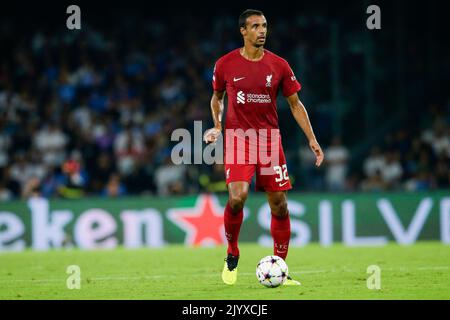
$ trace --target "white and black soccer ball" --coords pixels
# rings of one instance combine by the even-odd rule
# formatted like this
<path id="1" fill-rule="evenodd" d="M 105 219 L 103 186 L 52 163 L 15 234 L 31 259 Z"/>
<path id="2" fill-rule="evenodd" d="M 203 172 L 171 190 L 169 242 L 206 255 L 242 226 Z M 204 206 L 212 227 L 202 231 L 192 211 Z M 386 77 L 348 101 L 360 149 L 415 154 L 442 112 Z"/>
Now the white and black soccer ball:
<path id="1" fill-rule="evenodd" d="M 288 276 L 288 267 L 285 261 L 281 257 L 272 255 L 271 256 L 267 256 L 261 259 L 257 265 L 256 270 L 256 276 L 259 282 L 263 285 L 267 287 L 277 287 L 285 282 Z"/>

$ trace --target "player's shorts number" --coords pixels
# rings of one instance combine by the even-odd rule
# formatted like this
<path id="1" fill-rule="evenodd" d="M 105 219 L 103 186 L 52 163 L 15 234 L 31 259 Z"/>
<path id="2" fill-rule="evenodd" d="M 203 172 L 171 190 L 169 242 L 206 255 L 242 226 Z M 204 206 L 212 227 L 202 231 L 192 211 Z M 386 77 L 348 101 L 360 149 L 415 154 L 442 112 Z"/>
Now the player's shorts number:
<path id="1" fill-rule="evenodd" d="M 274 166 L 273 168 L 276 173 L 279 176 L 275 178 L 275 182 L 280 182 L 284 180 L 288 180 L 289 179 L 287 171 L 287 166 L 288 165 L 284 164 L 281 166 Z"/>

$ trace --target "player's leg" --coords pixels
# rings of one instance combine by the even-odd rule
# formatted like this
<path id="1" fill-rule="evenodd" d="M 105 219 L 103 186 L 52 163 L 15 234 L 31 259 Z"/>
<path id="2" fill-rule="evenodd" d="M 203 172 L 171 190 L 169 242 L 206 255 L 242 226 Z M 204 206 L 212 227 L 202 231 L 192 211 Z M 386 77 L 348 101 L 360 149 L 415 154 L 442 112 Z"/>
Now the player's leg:
<path id="1" fill-rule="evenodd" d="M 279 256 L 285 260 L 287 256 L 289 247 L 290 235 L 291 233 L 289 212 L 287 206 L 287 198 L 286 191 L 277 191 L 275 192 L 266 192 L 270 208 L 271 208 L 271 232 L 274 242 L 274 255 Z M 295 280 L 288 276 L 283 285 L 301 285 L 300 282 Z"/>
<path id="2" fill-rule="evenodd" d="M 266 192 L 267 197 L 271 211 L 271 233 L 273 238 L 274 244 L 274 255 L 280 256 L 281 258 L 286 259 L 288 252 L 290 237 L 291 234 L 289 214 L 287 206 L 287 200 L 286 191 L 278 191 L 274 192 Z"/>
<path id="3" fill-rule="evenodd" d="M 225 232 L 228 244 L 227 255 L 222 274 L 222 279 L 224 283 L 231 285 L 237 281 L 237 269 L 240 253 L 239 254 L 238 242 L 239 234 L 243 218 L 243 208 L 248 195 L 249 183 L 244 181 L 238 181 L 236 182 L 232 182 L 228 184 L 229 198 L 225 208 L 224 217 L 224 222 Z"/>
<path id="4" fill-rule="evenodd" d="M 224 222 L 225 232 L 228 244 L 226 261 L 224 265 L 222 276 L 224 283 L 229 284 L 234 284 L 237 279 L 237 267 L 240 254 L 238 246 L 238 240 L 241 226 L 243 219 L 243 209 L 248 196 L 249 186 L 254 173 L 255 167 L 254 165 L 226 165 L 225 166 L 227 184 L 229 196 L 224 213 Z"/>
<path id="5" fill-rule="evenodd" d="M 225 234 L 228 242 L 227 254 L 230 254 L 234 256 L 239 256 L 238 239 L 241 226 L 243 219 L 243 210 L 245 202 L 248 196 L 249 187 L 249 183 L 245 181 L 238 181 L 236 182 L 232 182 L 228 184 L 229 198 L 225 208 L 224 217 Z"/>
<path id="6" fill-rule="evenodd" d="M 272 159 L 271 163 L 258 165 L 256 180 L 256 184 L 257 190 L 265 191 L 267 196 L 271 212 L 271 232 L 274 242 L 274 255 L 280 256 L 281 258 L 286 259 L 288 253 L 290 237 L 290 220 L 287 202 L 287 190 L 292 189 L 287 169 L 286 161 L 283 149 L 280 142 L 279 148 L 272 146 L 272 152 L 278 155 L 278 158 Z M 300 285 L 300 282 L 293 280 L 289 275 L 287 279 L 283 285 Z"/>
<path id="7" fill-rule="evenodd" d="M 271 232 L 274 242 L 274 254 L 286 260 L 289 245 L 290 233 L 290 223 L 287 205 L 287 200 L 286 191 L 292 188 L 289 177 L 283 149 L 280 141 L 279 145 L 275 144 L 270 146 L 270 161 L 266 163 L 259 163 L 257 168 L 256 183 L 257 190 L 265 191 L 267 196 L 271 211 Z"/>

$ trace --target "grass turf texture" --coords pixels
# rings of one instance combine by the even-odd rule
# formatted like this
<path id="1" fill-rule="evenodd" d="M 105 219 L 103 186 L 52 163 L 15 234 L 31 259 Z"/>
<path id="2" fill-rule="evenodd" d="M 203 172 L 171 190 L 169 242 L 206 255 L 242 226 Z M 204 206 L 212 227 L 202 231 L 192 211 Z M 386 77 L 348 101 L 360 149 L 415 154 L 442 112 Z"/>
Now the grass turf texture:
<path id="1" fill-rule="evenodd" d="M 241 256 L 237 284 L 229 287 L 221 282 L 221 274 L 225 252 L 225 247 L 205 248 L 188 248 L 181 246 L 170 246 L 160 249 L 125 249 L 90 251 L 66 250 L 44 252 L 0 253 L 0 299 L 209 299 L 374 299 L 450 299 L 450 247 L 437 242 L 421 242 L 411 246 L 400 246 L 392 243 L 385 247 L 365 248 L 351 248 L 340 245 L 324 248 L 316 244 L 301 248 L 290 248 L 287 261 L 291 275 L 303 283 L 300 287 L 265 288 L 257 282 L 255 274 L 256 263 L 264 256 L 271 254 L 271 249 L 252 244 L 240 245 Z M 66 285 L 67 276 L 66 269 L 69 265 L 79 265 L 81 269 L 81 289 L 69 290 Z M 369 290 L 366 285 L 368 265 L 378 265 L 381 269 L 381 290 Z"/>

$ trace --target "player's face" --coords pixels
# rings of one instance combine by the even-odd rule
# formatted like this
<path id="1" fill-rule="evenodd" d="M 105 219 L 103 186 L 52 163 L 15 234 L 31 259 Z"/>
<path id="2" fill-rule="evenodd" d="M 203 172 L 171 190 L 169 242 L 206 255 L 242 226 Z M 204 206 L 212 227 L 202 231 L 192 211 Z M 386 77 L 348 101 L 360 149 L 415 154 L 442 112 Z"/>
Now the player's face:
<path id="1" fill-rule="evenodd" d="M 264 45 L 266 40 L 267 30 L 267 22 L 264 16 L 253 15 L 247 18 L 246 28 L 241 28 L 241 33 L 246 41 L 250 42 L 254 47 L 260 47 Z"/>

